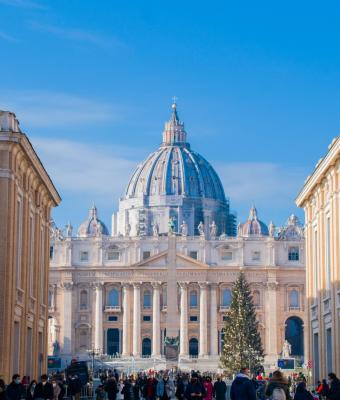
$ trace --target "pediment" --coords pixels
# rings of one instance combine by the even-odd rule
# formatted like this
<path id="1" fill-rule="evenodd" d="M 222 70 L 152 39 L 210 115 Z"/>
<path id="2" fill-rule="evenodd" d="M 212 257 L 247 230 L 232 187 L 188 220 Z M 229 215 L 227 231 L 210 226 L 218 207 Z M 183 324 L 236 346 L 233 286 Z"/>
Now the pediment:
<path id="1" fill-rule="evenodd" d="M 168 263 L 168 250 L 152 256 L 145 260 L 143 260 L 131 266 L 137 268 L 142 267 L 144 268 L 167 267 Z M 192 258 L 183 254 L 176 253 L 176 269 L 206 269 L 210 266 L 206 264 Z"/>

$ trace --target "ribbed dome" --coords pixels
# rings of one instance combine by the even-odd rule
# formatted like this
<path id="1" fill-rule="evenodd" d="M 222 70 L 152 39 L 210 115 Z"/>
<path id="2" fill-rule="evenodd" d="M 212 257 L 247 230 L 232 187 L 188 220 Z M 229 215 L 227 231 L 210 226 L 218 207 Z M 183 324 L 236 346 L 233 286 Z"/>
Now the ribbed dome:
<path id="1" fill-rule="evenodd" d="M 186 134 L 183 123 L 179 121 L 175 103 L 172 107 L 173 110 L 171 118 L 165 125 L 165 129 L 163 135 L 163 142 L 160 148 L 149 156 L 143 163 L 138 166 L 129 183 L 125 194 L 125 198 L 136 198 L 146 196 L 157 196 L 182 195 L 186 197 L 197 198 L 204 198 L 218 200 L 224 202 L 226 201 L 223 187 L 217 174 L 210 164 L 199 154 L 191 150 L 189 145 L 186 141 Z"/>
<path id="2" fill-rule="evenodd" d="M 130 181 L 126 191 L 126 198 L 161 195 L 183 195 L 189 197 L 198 198 L 203 197 L 218 200 L 225 202 L 225 196 L 223 187 L 217 174 L 210 164 L 200 155 L 192 150 L 187 146 L 167 146 L 162 145 L 159 149 L 150 155 L 147 160 L 138 166 Z"/>
<path id="3" fill-rule="evenodd" d="M 267 225 L 258 219 L 257 212 L 256 208 L 253 205 L 250 210 L 249 217 L 247 221 L 243 224 L 242 228 L 242 232 L 243 236 L 268 236 L 269 234 Z"/>
<path id="4" fill-rule="evenodd" d="M 109 235 L 109 232 L 106 226 L 98 217 L 97 209 L 94 205 L 90 210 L 88 219 L 83 222 L 80 226 L 78 230 L 78 237 L 96 236 L 101 234 L 105 235 Z"/>

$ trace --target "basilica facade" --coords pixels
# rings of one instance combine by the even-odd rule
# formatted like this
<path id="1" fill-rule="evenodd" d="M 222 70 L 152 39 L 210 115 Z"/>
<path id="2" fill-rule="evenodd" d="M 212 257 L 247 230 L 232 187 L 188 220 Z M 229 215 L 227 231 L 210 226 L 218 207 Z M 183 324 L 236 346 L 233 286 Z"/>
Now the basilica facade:
<path id="1" fill-rule="evenodd" d="M 295 216 L 290 216 L 285 226 L 279 228 L 261 221 L 256 208 L 252 206 L 247 220 L 237 225 L 219 177 L 209 162 L 190 148 L 183 122 L 179 120 L 176 104 L 172 105 L 171 119 L 165 124 L 162 145 L 137 167 L 119 204 L 118 212 L 113 214 L 111 232 L 99 217 L 97 208 L 93 205 L 86 219 L 75 232 L 69 223 L 63 231 L 52 225 L 51 232 L 49 293 L 49 350 L 51 354 L 60 354 L 65 361 L 75 356 L 86 357 L 87 351 L 94 348 L 104 361 L 114 357 L 115 365 L 133 362 L 139 368 L 158 366 L 164 368 L 167 343 L 178 343 L 178 363 L 181 368 L 216 370 L 223 342 L 223 331 L 231 301 L 231 288 L 240 271 L 244 271 L 251 287 L 265 353 L 265 366 L 269 369 L 275 367 L 285 339 L 290 343 L 292 356 L 300 360 L 306 358 L 304 342 L 307 337 L 305 330 L 305 270 L 303 230 Z"/>

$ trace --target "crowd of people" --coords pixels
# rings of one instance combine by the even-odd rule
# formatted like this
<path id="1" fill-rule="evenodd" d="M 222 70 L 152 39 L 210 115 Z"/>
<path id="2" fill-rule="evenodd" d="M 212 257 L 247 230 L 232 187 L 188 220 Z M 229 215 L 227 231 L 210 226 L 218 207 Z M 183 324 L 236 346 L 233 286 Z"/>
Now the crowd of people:
<path id="1" fill-rule="evenodd" d="M 301 374 L 286 378 L 280 370 L 275 371 L 266 378 L 261 374 L 250 377 L 248 368 L 243 368 L 228 386 L 222 376 L 204 375 L 194 370 L 190 373 L 166 371 L 142 373 L 127 376 L 123 374 L 119 374 L 116 370 L 99 373 L 99 381 L 97 385 L 87 383 L 85 392 L 83 383 L 75 373 L 66 377 L 62 374 L 42 375 L 40 381 L 30 380 L 28 376 L 21 378 L 19 374 L 14 374 L 10 383 L 6 386 L 4 381 L 0 379 L 0 400 L 61 400 L 65 399 L 76 400 L 86 397 L 98 400 L 169 400 L 173 399 L 186 400 L 250 400 L 340 400 L 340 381 L 333 372 L 328 375 L 328 381 L 324 380 L 318 383 L 315 390 L 308 391 L 305 377 Z"/>

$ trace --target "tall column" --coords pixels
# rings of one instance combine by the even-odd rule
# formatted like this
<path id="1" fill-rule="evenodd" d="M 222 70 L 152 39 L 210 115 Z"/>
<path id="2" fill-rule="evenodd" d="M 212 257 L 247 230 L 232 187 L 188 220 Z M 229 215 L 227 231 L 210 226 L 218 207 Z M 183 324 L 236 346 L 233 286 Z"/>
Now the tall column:
<path id="1" fill-rule="evenodd" d="M 186 282 L 180 282 L 179 284 L 181 289 L 180 304 L 180 357 L 188 357 L 188 295 L 187 291 L 188 285 Z"/>
<path id="2" fill-rule="evenodd" d="M 103 284 L 101 283 L 96 283 L 95 286 L 95 330 L 94 347 L 101 353 L 103 353 L 103 298 Z"/>
<path id="3" fill-rule="evenodd" d="M 141 331 L 141 315 L 140 292 L 140 285 L 139 283 L 135 283 L 133 284 L 134 290 L 134 298 L 133 305 L 134 303 L 133 314 L 133 356 L 136 357 L 140 357 L 140 353 Z"/>
<path id="4" fill-rule="evenodd" d="M 152 284 L 153 288 L 153 322 L 152 320 L 153 325 L 152 346 L 152 357 L 160 357 L 160 282 L 156 282 Z"/>
<path id="5" fill-rule="evenodd" d="M 62 285 L 64 292 L 64 308 L 63 317 L 64 321 L 63 326 L 63 346 L 62 353 L 66 355 L 72 354 L 72 322 L 73 324 L 72 315 L 72 295 L 73 283 L 71 282 L 69 283 L 65 283 Z"/>
<path id="6" fill-rule="evenodd" d="M 278 285 L 276 281 L 268 281 L 266 284 L 266 293 L 265 316 L 266 338 L 266 345 L 265 352 L 267 355 L 266 357 L 269 363 L 273 365 L 276 363 L 277 359 L 278 350 L 277 345 L 277 289 Z"/>
<path id="7" fill-rule="evenodd" d="M 131 352 L 130 347 L 130 316 L 129 312 L 130 292 L 130 285 L 125 283 L 124 285 L 123 283 L 123 293 L 122 291 L 123 297 L 123 332 L 122 336 L 123 340 L 122 347 L 122 357 L 126 357 L 130 356 Z"/>
<path id="8" fill-rule="evenodd" d="M 210 310 L 210 355 L 213 356 L 217 356 L 218 354 L 218 338 L 217 317 L 217 284 L 211 284 Z"/>
<path id="9" fill-rule="evenodd" d="M 207 284 L 202 282 L 203 283 L 199 283 L 200 289 L 200 330 L 199 351 L 199 357 L 203 357 L 207 356 Z"/>

